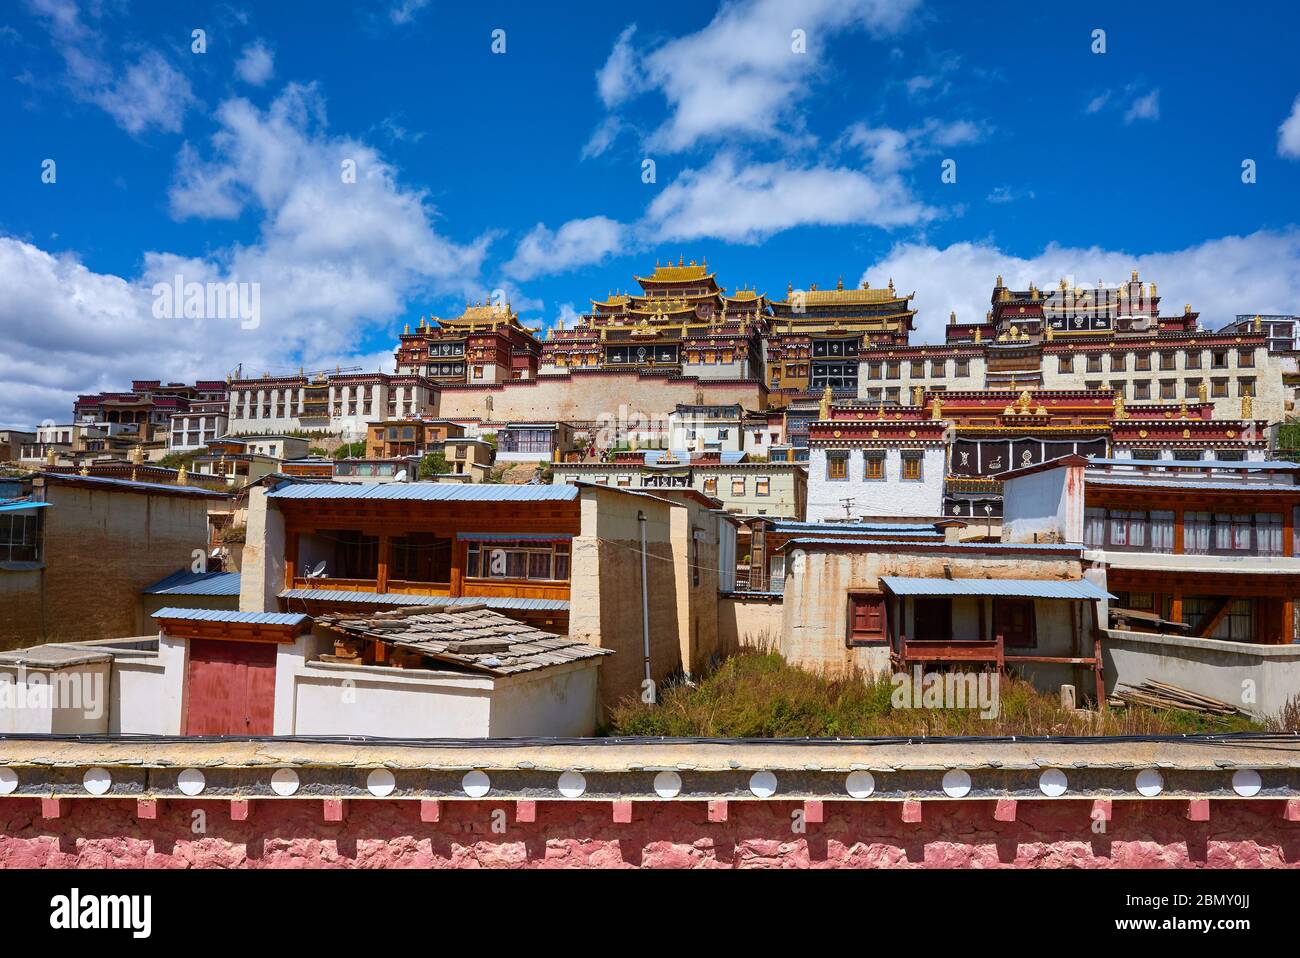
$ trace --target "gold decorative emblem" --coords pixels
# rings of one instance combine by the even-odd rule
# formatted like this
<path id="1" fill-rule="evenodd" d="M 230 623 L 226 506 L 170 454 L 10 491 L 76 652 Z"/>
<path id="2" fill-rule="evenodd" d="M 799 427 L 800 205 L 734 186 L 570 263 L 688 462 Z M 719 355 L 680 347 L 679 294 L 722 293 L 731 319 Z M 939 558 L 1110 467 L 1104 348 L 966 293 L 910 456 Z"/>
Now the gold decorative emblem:
<path id="1" fill-rule="evenodd" d="M 1148 435 L 1148 431 L 1144 429 L 1139 430 L 1139 438 L 1146 438 Z"/>
<path id="2" fill-rule="evenodd" d="M 879 429 L 873 429 L 871 433 L 872 438 L 879 438 L 880 434 Z"/>
<path id="3" fill-rule="evenodd" d="M 836 439 L 841 437 L 842 433 L 839 429 L 833 431 L 833 435 Z"/>
<path id="4" fill-rule="evenodd" d="M 916 430 L 912 429 L 914 430 L 909 430 L 909 438 L 915 438 L 917 434 Z"/>

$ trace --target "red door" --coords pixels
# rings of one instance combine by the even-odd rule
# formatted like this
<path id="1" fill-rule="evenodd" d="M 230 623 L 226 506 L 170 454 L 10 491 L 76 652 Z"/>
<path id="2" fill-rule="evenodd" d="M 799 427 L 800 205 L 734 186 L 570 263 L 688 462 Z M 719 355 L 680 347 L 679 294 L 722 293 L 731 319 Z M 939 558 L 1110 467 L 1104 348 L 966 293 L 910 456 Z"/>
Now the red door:
<path id="1" fill-rule="evenodd" d="M 277 646 L 273 643 L 245 642 L 194 638 L 190 640 L 190 653 L 187 687 L 188 696 L 185 735 L 272 735 Z"/>

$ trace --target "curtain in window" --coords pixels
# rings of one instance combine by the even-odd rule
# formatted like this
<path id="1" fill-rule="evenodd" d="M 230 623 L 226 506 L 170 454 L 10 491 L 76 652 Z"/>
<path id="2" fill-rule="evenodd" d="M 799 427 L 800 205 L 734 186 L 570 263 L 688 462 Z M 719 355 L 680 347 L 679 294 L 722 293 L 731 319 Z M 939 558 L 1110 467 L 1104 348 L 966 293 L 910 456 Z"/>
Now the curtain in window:
<path id="1" fill-rule="evenodd" d="M 1211 545 L 1211 515 L 1207 512 L 1185 512 L 1184 517 L 1184 553 L 1203 555 L 1209 553 Z"/>
<path id="2" fill-rule="evenodd" d="M 1089 547 L 1104 548 L 1106 541 L 1106 515 L 1104 509 L 1096 508 L 1086 508 L 1085 513 L 1084 541 Z"/>
<path id="3" fill-rule="evenodd" d="M 1157 553 L 1172 554 L 1174 550 L 1174 513 L 1170 511 L 1152 511 L 1150 515 L 1150 550 Z"/>
<path id="4" fill-rule="evenodd" d="M 1281 514 L 1270 513 L 1256 515 L 1257 553 L 1261 555 L 1272 556 L 1281 556 L 1283 551 L 1283 530 Z"/>

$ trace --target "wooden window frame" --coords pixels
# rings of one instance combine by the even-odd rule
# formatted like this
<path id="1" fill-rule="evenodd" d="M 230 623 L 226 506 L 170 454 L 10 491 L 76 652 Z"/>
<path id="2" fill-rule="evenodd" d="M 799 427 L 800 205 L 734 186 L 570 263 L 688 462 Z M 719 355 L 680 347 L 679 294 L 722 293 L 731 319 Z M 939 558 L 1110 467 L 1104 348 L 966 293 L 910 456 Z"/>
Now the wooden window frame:
<path id="1" fill-rule="evenodd" d="M 851 647 L 876 647 L 889 645 L 891 640 L 888 598 L 882 592 L 855 592 L 849 594 L 846 646 Z M 878 628 L 861 628 L 862 623 L 870 621 L 870 615 L 862 615 L 863 612 L 870 612 L 873 608 L 878 618 Z"/>

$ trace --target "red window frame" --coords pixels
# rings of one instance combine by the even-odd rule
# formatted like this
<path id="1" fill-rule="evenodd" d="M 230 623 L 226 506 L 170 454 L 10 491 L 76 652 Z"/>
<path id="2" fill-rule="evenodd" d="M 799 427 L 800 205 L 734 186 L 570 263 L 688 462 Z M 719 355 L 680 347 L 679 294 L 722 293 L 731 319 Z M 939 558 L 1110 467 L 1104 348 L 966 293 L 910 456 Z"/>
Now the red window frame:
<path id="1" fill-rule="evenodd" d="M 849 595 L 849 630 L 848 645 L 855 646 L 887 644 L 890 640 L 888 606 L 887 598 L 881 593 L 855 593 Z"/>

